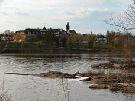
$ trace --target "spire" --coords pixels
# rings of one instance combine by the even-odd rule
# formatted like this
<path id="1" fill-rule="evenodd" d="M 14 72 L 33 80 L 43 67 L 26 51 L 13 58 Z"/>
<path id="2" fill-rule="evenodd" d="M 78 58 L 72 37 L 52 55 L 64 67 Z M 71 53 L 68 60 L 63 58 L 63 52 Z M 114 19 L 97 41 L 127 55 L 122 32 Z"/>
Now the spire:
<path id="1" fill-rule="evenodd" d="M 68 21 L 66 27 L 66 31 L 69 31 L 70 30 L 70 26 Z"/>
<path id="2" fill-rule="evenodd" d="M 44 25 L 43 30 L 46 30 L 46 27 Z"/>

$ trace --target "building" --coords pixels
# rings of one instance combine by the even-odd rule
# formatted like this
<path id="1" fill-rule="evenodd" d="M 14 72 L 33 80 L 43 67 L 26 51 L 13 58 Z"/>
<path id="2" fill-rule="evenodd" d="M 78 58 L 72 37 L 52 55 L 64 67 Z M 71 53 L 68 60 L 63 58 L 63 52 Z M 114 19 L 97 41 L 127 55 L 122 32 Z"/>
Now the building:
<path id="1" fill-rule="evenodd" d="M 104 35 L 101 34 L 97 35 L 97 41 L 95 42 L 106 43 L 107 43 L 107 37 Z"/>
<path id="2" fill-rule="evenodd" d="M 13 32 L 11 33 L 6 34 L 4 33 L 5 34 L 0 34 L 0 41 L 5 41 L 10 42 L 14 41 L 14 33 Z"/>
<path id="3" fill-rule="evenodd" d="M 66 29 L 67 34 L 69 34 L 70 27 L 69 22 L 67 22 Z"/>
<path id="4" fill-rule="evenodd" d="M 66 43 L 65 44 L 66 40 L 66 37 L 67 35 L 76 34 L 76 31 L 74 30 L 70 30 L 70 28 L 69 21 L 66 26 L 66 31 L 62 29 L 57 28 L 57 29 L 43 27 L 42 29 L 36 28 L 32 29 L 34 28 L 28 28 L 24 30 L 16 31 L 16 35 L 20 33 L 21 35 L 21 37 L 22 35 L 24 39 L 31 42 L 40 41 L 42 40 L 45 44 L 48 43 L 48 45 L 51 44 L 58 47 L 63 47 Z M 19 41 L 18 39 L 17 37 L 17 41 Z M 22 41 L 21 38 L 20 40 Z"/>
<path id="5" fill-rule="evenodd" d="M 70 30 L 70 26 L 69 22 L 67 22 L 66 29 L 67 34 L 76 34 L 76 31 L 74 30 Z"/>

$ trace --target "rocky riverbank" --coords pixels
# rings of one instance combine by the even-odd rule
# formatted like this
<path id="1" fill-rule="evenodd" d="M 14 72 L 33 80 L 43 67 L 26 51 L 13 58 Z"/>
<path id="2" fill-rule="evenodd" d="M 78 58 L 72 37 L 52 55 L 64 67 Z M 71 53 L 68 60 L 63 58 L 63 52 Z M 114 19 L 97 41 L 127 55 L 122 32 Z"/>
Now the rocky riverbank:
<path id="1" fill-rule="evenodd" d="M 131 59 L 110 59 L 107 63 L 103 63 L 92 65 L 92 68 L 99 69 L 110 69 L 108 68 L 113 69 L 119 69 L 123 70 L 128 69 L 135 68 L 135 61 L 134 61 Z"/>
<path id="2" fill-rule="evenodd" d="M 118 92 L 117 91 L 124 93 L 135 93 L 135 75 L 133 74 L 108 74 L 110 75 L 98 76 L 93 77 L 91 81 L 92 85 L 91 84 L 89 88 L 96 89 L 110 89 L 112 91 Z"/>

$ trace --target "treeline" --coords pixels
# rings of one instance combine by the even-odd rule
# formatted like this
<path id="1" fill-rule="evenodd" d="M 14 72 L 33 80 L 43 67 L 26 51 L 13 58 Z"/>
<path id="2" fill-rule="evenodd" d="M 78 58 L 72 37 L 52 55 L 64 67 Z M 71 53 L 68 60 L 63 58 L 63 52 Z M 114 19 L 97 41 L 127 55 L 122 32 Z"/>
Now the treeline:
<path id="1" fill-rule="evenodd" d="M 52 32 L 49 32 L 43 35 L 39 35 L 26 37 L 28 39 L 26 40 L 24 40 L 24 36 L 24 35 L 21 37 L 22 36 L 21 35 L 17 37 L 18 39 L 16 40 L 21 40 L 21 38 L 23 39 L 24 41 L 17 42 L 12 42 L 9 44 L 9 48 L 57 48 L 61 47 L 69 49 L 130 49 L 135 49 L 135 37 L 130 33 L 123 33 L 111 31 L 107 31 L 106 35 L 98 34 L 65 34 L 61 33 L 57 34 Z"/>

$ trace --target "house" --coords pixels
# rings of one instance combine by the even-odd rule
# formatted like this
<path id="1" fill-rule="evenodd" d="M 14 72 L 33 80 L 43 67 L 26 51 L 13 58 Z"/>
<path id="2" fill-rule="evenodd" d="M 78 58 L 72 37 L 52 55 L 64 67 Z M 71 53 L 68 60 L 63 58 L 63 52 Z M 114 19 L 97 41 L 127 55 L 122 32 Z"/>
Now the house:
<path id="1" fill-rule="evenodd" d="M 104 35 L 101 34 L 97 35 L 97 41 L 95 42 L 106 43 L 107 43 L 107 37 Z"/>
<path id="2" fill-rule="evenodd" d="M 25 39 L 32 42 L 42 40 L 44 40 L 45 43 L 47 41 L 51 43 L 49 44 L 57 44 L 58 46 L 63 44 L 64 45 L 66 38 L 66 36 L 72 34 L 76 34 L 76 31 L 74 30 L 70 30 L 70 27 L 68 22 L 66 26 L 66 31 L 62 29 L 57 28 L 57 29 L 43 27 L 42 29 L 36 28 L 28 28 L 24 30 L 16 31 L 16 34 L 19 34 L 19 32 L 22 36 L 25 36 Z M 23 32 L 23 35 L 22 34 Z"/>
<path id="3" fill-rule="evenodd" d="M 69 34 L 77 34 L 75 30 L 69 30 Z"/>
<path id="4" fill-rule="evenodd" d="M 12 32 L 11 34 L 0 34 L 0 41 L 6 41 L 10 42 L 14 40 L 14 36 Z"/>

